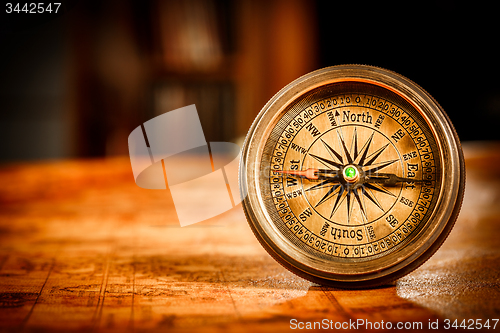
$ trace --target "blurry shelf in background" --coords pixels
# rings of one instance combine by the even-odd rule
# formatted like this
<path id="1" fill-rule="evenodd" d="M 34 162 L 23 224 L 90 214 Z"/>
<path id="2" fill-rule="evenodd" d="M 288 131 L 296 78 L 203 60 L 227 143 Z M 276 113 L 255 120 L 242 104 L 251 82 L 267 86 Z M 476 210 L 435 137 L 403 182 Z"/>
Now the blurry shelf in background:
<path id="1" fill-rule="evenodd" d="M 205 136 L 207 141 L 230 141 L 235 137 L 236 133 L 234 125 L 235 119 L 235 87 L 234 83 L 230 81 L 198 80 L 182 80 L 168 79 L 156 83 L 154 87 L 154 116 L 188 105 L 195 104 L 198 112 Z"/>
<path id="2" fill-rule="evenodd" d="M 140 124 L 161 113 L 192 104 L 196 104 L 207 141 L 233 141 L 245 135 L 258 112 L 272 96 L 287 84 L 302 75 L 317 68 L 317 42 L 315 38 L 315 4 L 305 0 L 284 1 L 218 0 L 159 1 L 155 0 L 139 2 L 123 0 L 118 7 L 106 2 L 82 2 L 72 23 L 72 65 L 71 83 L 74 93 L 69 102 L 76 118 L 76 156 L 97 156 L 127 154 L 127 135 Z"/>
<path id="3" fill-rule="evenodd" d="M 232 37 L 226 38 L 228 32 L 235 31 L 231 19 L 236 16 L 230 2 L 223 2 L 211 0 L 204 1 L 198 0 L 189 0 L 187 1 L 157 1 L 153 7 L 153 21 L 155 25 L 156 39 L 155 37 L 157 58 L 166 69 L 181 73 L 199 72 L 211 72 L 218 71 L 224 58 L 230 53 L 234 51 Z"/>
<path id="4" fill-rule="evenodd" d="M 235 2 L 210 0 L 206 1 L 191 0 L 187 1 L 157 1 L 152 5 L 153 44 L 151 60 L 153 68 L 150 79 L 150 89 L 152 96 L 153 117 L 187 105 L 195 104 L 207 141 L 232 141 L 237 135 L 234 124 L 237 120 L 236 97 L 238 83 L 235 70 L 238 59 L 236 52 Z"/>

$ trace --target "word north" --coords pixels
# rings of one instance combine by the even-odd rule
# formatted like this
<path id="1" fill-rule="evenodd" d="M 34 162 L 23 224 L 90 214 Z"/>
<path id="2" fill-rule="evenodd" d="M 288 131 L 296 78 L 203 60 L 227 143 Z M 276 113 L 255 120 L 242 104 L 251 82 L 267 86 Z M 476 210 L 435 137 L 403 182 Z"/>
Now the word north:
<path id="1" fill-rule="evenodd" d="M 369 112 L 356 113 L 352 113 L 348 110 L 349 111 L 343 111 L 343 115 L 342 118 L 343 122 L 349 121 L 352 122 L 356 122 L 367 123 L 372 124 L 373 119 Z"/>

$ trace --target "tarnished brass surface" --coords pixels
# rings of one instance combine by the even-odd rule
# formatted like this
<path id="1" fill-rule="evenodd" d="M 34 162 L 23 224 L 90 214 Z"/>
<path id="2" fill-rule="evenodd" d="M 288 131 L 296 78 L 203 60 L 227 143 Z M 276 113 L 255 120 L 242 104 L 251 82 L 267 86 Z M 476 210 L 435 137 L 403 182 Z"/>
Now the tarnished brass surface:
<path id="1" fill-rule="evenodd" d="M 339 66 L 316 71 L 296 80 L 282 90 L 264 107 L 249 131 L 242 154 L 241 185 L 248 189 L 248 196 L 243 204 L 249 223 L 260 242 L 275 259 L 298 275 L 319 283 L 345 287 L 373 286 L 390 281 L 415 269 L 434 253 L 450 232 L 458 213 L 463 195 L 465 171 L 461 147 L 452 125 L 439 105 L 420 87 L 398 74 L 370 66 Z"/>

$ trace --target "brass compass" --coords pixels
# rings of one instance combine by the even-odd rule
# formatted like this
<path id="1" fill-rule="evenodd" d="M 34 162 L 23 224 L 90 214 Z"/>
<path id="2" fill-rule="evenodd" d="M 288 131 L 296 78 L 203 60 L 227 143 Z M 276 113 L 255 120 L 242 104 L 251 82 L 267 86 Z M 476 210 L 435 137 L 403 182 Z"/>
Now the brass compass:
<path id="1" fill-rule="evenodd" d="M 347 65 L 326 68 L 308 74 L 287 85 L 267 103 L 252 125 L 245 141 L 240 168 L 240 185 L 246 196 L 243 207 L 251 228 L 265 249 L 281 264 L 298 275 L 317 283 L 348 288 L 369 287 L 389 282 L 417 268 L 437 250 L 450 232 L 460 209 L 465 183 L 465 169 L 461 146 L 453 126 L 444 111 L 430 95 L 417 85 L 401 75 L 379 68 L 357 65 Z"/>

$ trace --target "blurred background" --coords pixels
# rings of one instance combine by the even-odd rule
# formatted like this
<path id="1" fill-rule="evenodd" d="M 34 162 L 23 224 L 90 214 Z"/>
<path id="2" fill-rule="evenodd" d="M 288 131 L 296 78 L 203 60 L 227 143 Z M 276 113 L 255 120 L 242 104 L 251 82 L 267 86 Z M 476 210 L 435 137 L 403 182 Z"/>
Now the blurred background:
<path id="1" fill-rule="evenodd" d="M 38 19 L 38 14 L 3 14 L 0 26 L 0 163 L 36 160 L 128 155 L 127 137 L 135 127 L 155 116 L 190 104 L 196 104 L 207 141 L 237 141 L 245 135 L 254 118 L 269 98 L 294 79 L 313 70 L 328 66 L 355 63 L 379 66 L 398 72 L 420 85 L 436 98 L 451 118 L 462 141 L 499 139 L 500 103 L 498 27 L 496 9 L 457 1 L 435 1 L 429 4 L 403 2 L 365 3 L 341 1 L 272 0 L 262 1 L 240 0 L 189 0 L 183 1 L 139 0 L 120 0 L 86 1 L 64 1 L 60 14 Z"/>

